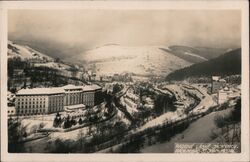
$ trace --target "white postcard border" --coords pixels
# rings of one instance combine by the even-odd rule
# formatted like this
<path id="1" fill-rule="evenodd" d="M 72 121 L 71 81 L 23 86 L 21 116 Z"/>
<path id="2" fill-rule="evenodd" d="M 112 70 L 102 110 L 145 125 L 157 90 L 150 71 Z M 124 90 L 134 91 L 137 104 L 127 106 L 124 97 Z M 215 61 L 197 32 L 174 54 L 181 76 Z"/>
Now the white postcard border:
<path id="1" fill-rule="evenodd" d="M 248 21 L 249 17 L 248 12 L 248 1 L 153 1 L 99 1 L 54 1 L 50 2 L 38 1 L 39 2 L 15 1 L 8 2 L 0 2 L 1 15 L 0 19 L 1 51 L 0 49 L 1 57 L 1 155 L 2 161 L 110 161 L 185 161 L 249 161 L 249 30 Z M 162 154 L 88 154 L 58 154 L 16 153 L 7 153 L 7 112 L 6 108 L 7 102 L 7 46 L 7 11 L 10 9 L 34 9 L 38 10 L 51 9 L 57 9 L 61 10 L 68 9 L 111 9 L 130 10 L 137 9 L 142 10 L 149 9 L 153 10 L 170 9 L 201 10 L 206 9 L 210 10 L 215 9 L 238 9 L 242 11 L 242 36 L 241 40 L 242 48 L 242 121 L 241 125 L 242 137 L 242 152 L 238 154 Z"/>

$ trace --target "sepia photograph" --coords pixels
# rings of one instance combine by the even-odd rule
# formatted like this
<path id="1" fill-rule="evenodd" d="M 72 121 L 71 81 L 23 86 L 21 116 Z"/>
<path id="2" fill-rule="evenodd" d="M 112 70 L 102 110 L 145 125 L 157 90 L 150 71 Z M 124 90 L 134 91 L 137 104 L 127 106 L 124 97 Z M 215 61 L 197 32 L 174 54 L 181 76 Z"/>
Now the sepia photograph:
<path id="1" fill-rule="evenodd" d="M 195 8 L 151 8 L 131 7 L 127 3 L 128 8 L 121 7 L 86 7 L 74 9 L 70 8 L 21 8 L 10 7 L 5 10 L 6 28 L 6 40 L 2 40 L 1 62 L 5 61 L 5 73 L 1 73 L 1 102 L 1 112 L 1 123 L 6 123 L 6 128 L 1 127 L 1 131 L 6 133 L 6 151 L 8 155 L 56 155 L 84 155 L 88 154 L 103 155 L 151 155 L 167 155 L 195 154 L 238 155 L 245 154 L 249 145 L 249 133 L 242 130 L 249 131 L 248 127 L 249 101 L 248 93 L 249 89 L 248 74 L 249 54 L 246 37 L 242 33 L 246 28 L 242 26 L 246 20 L 242 18 L 243 12 L 241 8 L 215 9 Z M 243 138 L 242 134 L 248 135 Z"/>

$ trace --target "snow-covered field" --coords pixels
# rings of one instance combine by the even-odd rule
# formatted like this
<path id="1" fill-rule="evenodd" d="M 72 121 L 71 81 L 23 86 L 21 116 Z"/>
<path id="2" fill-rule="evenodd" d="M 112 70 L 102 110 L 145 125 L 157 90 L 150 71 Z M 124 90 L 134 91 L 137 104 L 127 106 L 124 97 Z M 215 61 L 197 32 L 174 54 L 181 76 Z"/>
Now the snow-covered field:
<path id="1" fill-rule="evenodd" d="M 98 75 L 107 74 L 111 75 L 112 74 L 126 72 L 131 72 L 137 74 L 142 74 L 146 75 L 149 74 L 166 75 L 174 70 L 182 68 L 192 64 L 182 59 L 159 49 L 161 47 L 155 46 L 141 46 L 137 47 L 131 46 L 109 45 L 104 46 L 94 49 L 90 50 L 82 54 L 76 58 L 70 58 L 72 59 L 83 60 L 87 62 L 91 65 L 91 64 L 95 64 Z"/>

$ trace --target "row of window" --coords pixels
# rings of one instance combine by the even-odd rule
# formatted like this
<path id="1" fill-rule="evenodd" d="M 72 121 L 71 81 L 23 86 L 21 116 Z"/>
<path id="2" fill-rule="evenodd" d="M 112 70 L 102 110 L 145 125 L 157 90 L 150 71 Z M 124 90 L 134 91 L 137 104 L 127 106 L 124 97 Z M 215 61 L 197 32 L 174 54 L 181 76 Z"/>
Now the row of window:
<path id="1" fill-rule="evenodd" d="M 24 105 L 26 106 L 22 105 L 21 106 L 19 105 L 17 107 L 18 109 L 22 108 L 20 109 L 27 108 L 41 108 L 46 106 L 44 105 Z"/>
<path id="2" fill-rule="evenodd" d="M 45 100 L 47 98 L 44 97 L 40 98 L 42 97 L 37 98 L 33 98 L 27 97 L 29 98 L 24 97 L 26 98 L 17 98 L 17 101 L 25 101 L 38 100 Z"/>
<path id="3" fill-rule="evenodd" d="M 40 102 L 37 101 L 35 102 L 17 102 L 18 105 L 23 104 L 38 104 Z M 45 101 L 42 102 L 41 100 L 40 103 L 41 105 L 42 103 L 45 104 Z"/>

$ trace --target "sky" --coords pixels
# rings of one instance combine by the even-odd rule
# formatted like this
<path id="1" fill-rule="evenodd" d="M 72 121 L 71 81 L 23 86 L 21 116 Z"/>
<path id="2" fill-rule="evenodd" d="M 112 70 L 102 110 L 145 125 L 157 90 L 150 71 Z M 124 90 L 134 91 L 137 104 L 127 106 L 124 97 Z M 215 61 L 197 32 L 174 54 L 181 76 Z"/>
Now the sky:
<path id="1" fill-rule="evenodd" d="M 151 45 L 158 46 L 181 45 L 198 46 L 220 48 L 236 48 L 241 46 L 241 26 L 240 11 L 236 10 L 96 10 L 9 10 L 8 15 L 8 39 L 30 45 L 35 48 L 54 56 L 62 58 L 72 55 L 76 55 L 90 49 L 111 43 L 118 44 L 125 46 L 146 46 Z"/>

